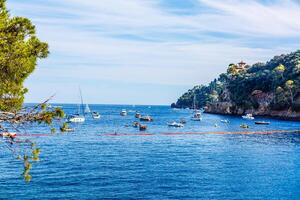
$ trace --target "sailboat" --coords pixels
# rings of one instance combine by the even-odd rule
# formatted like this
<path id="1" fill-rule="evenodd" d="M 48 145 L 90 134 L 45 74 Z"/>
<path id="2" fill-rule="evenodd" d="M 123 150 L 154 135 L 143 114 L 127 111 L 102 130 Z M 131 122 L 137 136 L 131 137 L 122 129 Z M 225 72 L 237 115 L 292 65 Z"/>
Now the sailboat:
<path id="1" fill-rule="evenodd" d="M 201 121 L 202 120 L 201 113 L 198 109 L 197 111 L 196 104 L 196 95 L 194 95 L 193 105 L 194 113 L 192 119 L 194 121 Z"/>
<path id="2" fill-rule="evenodd" d="M 85 114 L 91 114 L 93 119 L 100 119 L 101 117 L 101 116 L 98 112 L 94 111 L 90 111 L 92 110 L 90 109 L 88 104 L 86 104 L 84 111 Z"/>
<path id="3" fill-rule="evenodd" d="M 84 122 L 85 120 L 83 105 L 83 101 L 81 89 L 79 88 L 80 95 L 81 101 L 81 105 L 78 104 L 78 112 L 75 114 L 69 116 L 68 118 L 68 122 L 79 123 Z M 82 110 L 82 114 L 84 115 L 80 115 L 80 114 Z"/>
<path id="4" fill-rule="evenodd" d="M 90 113 L 91 113 L 91 111 L 88 104 L 86 104 L 84 111 L 85 114 Z"/>

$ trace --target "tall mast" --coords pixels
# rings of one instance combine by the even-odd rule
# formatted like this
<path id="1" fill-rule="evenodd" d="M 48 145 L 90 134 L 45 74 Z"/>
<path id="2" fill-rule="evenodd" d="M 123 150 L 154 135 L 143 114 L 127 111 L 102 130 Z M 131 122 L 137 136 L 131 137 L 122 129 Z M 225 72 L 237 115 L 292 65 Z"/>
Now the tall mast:
<path id="1" fill-rule="evenodd" d="M 196 110 L 196 94 L 194 94 L 193 107 L 194 110 Z"/>
<path id="2" fill-rule="evenodd" d="M 85 114 L 84 111 L 84 107 L 83 103 L 82 92 L 80 86 L 79 87 L 80 94 L 81 102 L 81 107 L 83 115 Z"/>

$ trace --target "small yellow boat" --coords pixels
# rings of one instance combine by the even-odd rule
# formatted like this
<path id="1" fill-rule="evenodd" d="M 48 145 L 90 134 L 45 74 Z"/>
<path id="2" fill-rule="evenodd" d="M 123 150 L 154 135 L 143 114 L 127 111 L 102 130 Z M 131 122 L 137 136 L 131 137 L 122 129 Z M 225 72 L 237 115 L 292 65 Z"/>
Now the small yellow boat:
<path id="1" fill-rule="evenodd" d="M 250 128 L 249 125 L 245 124 L 241 124 L 240 127 L 241 128 L 247 129 Z"/>

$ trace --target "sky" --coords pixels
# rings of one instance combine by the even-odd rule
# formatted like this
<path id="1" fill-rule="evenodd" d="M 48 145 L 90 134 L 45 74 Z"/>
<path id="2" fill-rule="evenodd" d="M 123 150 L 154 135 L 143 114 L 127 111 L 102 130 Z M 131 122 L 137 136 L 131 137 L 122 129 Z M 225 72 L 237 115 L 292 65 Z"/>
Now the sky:
<path id="1" fill-rule="evenodd" d="M 250 64 L 257 62 L 266 62 L 274 56 L 291 52 L 299 49 L 300 41 L 300 2 L 289 0 L 159 0 L 22 0 L 7 0 L 7 6 L 12 16 L 22 16 L 30 18 L 36 26 L 38 37 L 49 44 L 51 53 L 47 59 L 40 60 L 35 71 L 28 79 L 25 84 L 30 90 L 26 96 L 26 102 L 40 102 L 55 94 L 53 102 L 66 103 L 79 103 L 79 85 L 82 90 L 83 98 L 86 103 L 108 104 L 124 104 L 167 105 L 176 101 L 179 96 L 195 85 L 207 84 L 221 73 L 225 72 L 229 63 L 237 63 L 242 60 Z"/>

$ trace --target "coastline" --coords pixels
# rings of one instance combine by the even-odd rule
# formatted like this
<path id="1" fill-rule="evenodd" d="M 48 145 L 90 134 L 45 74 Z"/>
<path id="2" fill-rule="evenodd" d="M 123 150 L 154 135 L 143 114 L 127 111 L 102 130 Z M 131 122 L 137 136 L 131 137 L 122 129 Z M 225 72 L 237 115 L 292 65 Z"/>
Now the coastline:
<path id="1" fill-rule="evenodd" d="M 281 120 L 290 121 L 299 122 L 300 120 L 300 114 L 299 112 L 299 116 L 293 117 L 295 116 L 285 116 L 279 115 L 263 114 L 253 114 L 254 117 L 262 117 L 272 119 L 277 119 Z M 215 114 L 226 116 L 240 116 L 240 117 L 244 114 L 227 113 L 215 111 L 216 112 L 210 111 L 204 111 L 204 113 Z"/>

